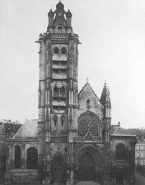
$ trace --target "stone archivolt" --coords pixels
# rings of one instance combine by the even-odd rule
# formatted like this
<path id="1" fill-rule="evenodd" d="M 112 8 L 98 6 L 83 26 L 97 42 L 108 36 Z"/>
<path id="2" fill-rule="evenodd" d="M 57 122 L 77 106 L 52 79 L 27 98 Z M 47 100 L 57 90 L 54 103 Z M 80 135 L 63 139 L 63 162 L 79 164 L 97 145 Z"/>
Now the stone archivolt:
<path id="1" fill-rule="evenodd" d="M 75 153 L 74 160 L 75 158 L 75 164 L 78 165 L 79 165 L 79 162 L 82 155 L 86 153 L 90 153 L 92 156 L 95 163 L 95 166 L 102 166 L 103 168 L 104 159 L 100 151 L 94 146 L 90 144 L 85 144 L 83 145 L 84 144 L 80 145 L 76 148 Z"/>

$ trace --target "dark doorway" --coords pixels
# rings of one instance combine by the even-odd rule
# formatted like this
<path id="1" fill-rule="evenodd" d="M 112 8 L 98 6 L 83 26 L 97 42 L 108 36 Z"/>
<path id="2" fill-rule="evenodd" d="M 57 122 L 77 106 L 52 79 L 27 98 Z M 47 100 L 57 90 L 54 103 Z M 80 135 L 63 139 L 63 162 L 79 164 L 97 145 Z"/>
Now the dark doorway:
<path id="1" fill-rule="evenodd" d="M 80 157 L 79 166 L 79 181 L 93 181 L 95 180 L 95 176 L 94 163 L 93 157 L 88 152 L 84 154 L 83 154 L 81 158 Z"/>
<path id="2" fill-rule="evenodd" d="M 57 156 L 53 161 L 52 166 L 52 183 L 57 184 L 59 184 L 60 182 L 60 184 L 64 182 L 64 175 L 63 166 L 63 162 L 61 156 Z"/>
<path id="3" fill-rule="evenodd" d="M 123 184 L 123 173 L 121 172 L 117 172 L 116 177 L 116 183 L 119 184 Z"/>
<path id="4" fill-rule="evenodd" d="M 20 146 L 16 145 L 15 148 L 15 168 L 18 168 L 16 169 L 21 168 L 21 150 Z"/>

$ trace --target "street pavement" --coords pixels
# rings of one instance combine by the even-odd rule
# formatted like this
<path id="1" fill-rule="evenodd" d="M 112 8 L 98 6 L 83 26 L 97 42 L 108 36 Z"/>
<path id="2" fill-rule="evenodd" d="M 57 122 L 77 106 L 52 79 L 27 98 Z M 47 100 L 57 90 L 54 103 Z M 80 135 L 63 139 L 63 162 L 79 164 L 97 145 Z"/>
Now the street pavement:
<path id="1" fill-rule="evenodd" d="M 145 176 L 143 176 L 137 172 L 135 170 L 135 185 L 145 185 Z"/>

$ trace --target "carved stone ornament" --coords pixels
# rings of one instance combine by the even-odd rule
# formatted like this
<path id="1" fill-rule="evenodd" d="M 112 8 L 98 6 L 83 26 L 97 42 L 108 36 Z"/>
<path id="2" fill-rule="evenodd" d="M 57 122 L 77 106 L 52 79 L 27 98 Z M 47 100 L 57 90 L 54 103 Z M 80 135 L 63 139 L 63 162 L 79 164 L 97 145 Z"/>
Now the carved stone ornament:
<path id="1" fill-rule="evenodd" d="M 49 40 L 46 45 L 46 64 L 50 63 L 52 55 L 51 52 L 52 54 L 51 49 L 51 42 Z"/>

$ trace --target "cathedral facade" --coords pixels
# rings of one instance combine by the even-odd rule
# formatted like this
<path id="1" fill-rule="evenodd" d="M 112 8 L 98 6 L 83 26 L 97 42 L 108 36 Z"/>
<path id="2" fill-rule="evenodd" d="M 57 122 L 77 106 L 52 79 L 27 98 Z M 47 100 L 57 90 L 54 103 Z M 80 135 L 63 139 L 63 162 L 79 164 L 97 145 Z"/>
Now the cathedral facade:
<path id="1" fill-rule="evenodd" d="M 134 184 L 134 161 L 136 137 L 127 133 L 120 125 L 111 126 L 111 109 L 110 92 L 105 82 L 100 99 L 87 81 L 80 92 L 78 92 L 78 44 L 80 44 L 78 35 L 73 32 L 71 21 L 72 17 L 70 10 L 66 12 L 63 5 L 60 1 L 56 6 L 54 13 L 51 9 L 48 14 L 49 22 L 46 33 L 40 35 L 37 43 L 40 43 L 39 58 L 39 75 L 38 106 L 39 114 L 37 120 L 26 121 L 16 134 L 10 139 L 8 144 L 7 167 L 5 177 L 6 184 L 36 184 L 69 185 L 78 184 L 85 181 L 88 182 L 92 181 L 97 184 L 124 184 L 129 185 Z"/>

